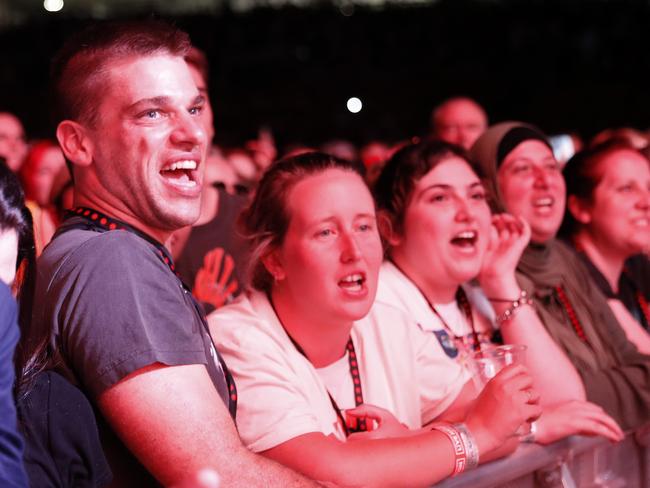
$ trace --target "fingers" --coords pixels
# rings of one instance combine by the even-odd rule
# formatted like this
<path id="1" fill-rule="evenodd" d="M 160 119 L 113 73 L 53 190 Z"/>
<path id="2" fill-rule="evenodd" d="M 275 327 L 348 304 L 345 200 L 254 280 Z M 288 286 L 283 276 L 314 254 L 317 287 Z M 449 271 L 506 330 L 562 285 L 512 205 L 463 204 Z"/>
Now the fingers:
<path id="1" fill-rule="evenodd" d="M 370 418 L 379 422 L 385 419 L 393 416 L 390 412 L 380 407 L 373 405 L 364 403 L 356 407 L 351 409 L 345 410 L 346 418 L 349 414 L 349 416 L 357 418 Z"/>
<path id="2" fill-rule="evenodd" d="M 217 282 L 217 280 L 223 257 L 224 253 L 224 249 L 219 247 L 207 253 L 204 258 L 204 267 L 209 274 L 211 283 Z"/>
<path id="3" fill-rule="evenodd" d="M 525 233 L 527 224 L 521 219 L 508 214 L 502 213 L 504 214 L 497 214 L 492 217 L 492 225 L 497 230 L 500 240 L 505 241 L 511 240 L 516 240 L 522 237 Z"/>
<path id="4" fill-rule="evenodd" d="M 532 422 L 540 418 L 543 413 L 543 408 L 538 404 L 526 404 L 522 410 L 523 415 L 524 415 L 527 422 Z"/>
<path id="5" fill-rule="evenodd" d="M 520 390 L 519 394 L 523 397 L 523 402 L 531 405 L 535 405 L 539 404 L 541 396 L 536 390 L 532 389 Z"/>
<path id="6" fill-rule="evenodd" d="M 603 417 L 595 418 L 585 417 L 587 418 L 579 417 L 574 419 L 573 425 L 575 426 L 578 433 L 585 435 L 596 435 L 604 437 L 613 442 L 619 442 L 624 438 L 624 434 L 616 424 L 612 425 L 610 421 Z"/>
<path id="7" fill-rule="evenodd" d="M 230 278 L 234 269 L 234 261 L 232 257 L 227 253 L 223 259 L 223 263 L 221 271 L 221 275 L 219 279 L 218 284 L 223 288 L 225 288 L 226 284 Z M 222 252 L 223 255 L 223 249 Z"/>
<path id="8" fill-rule="evenodd" d="M 598 431 L 596 434 L 601 435 L 615 442 L 617 442 L 623 439 L 625 435 L 618 423 L 599 406 L 588 402 L 585 402 L 582 406 L 582 417 L 592 423 Z"/>
<path id="9" fill-rule="evenodd" d="M 224 292 L 224 297 L 225 295 L 226 299 L 232 295 L 236 292 L 239 286 L 237 279 L 233 279 L 227 286 Z"/>
<path id="10" fill-rule="evenodd" d="M 602 407 L 590 402 L 574 401 L 569 403 L 573 411 L 572 414 L 575 417 L 579 417 L 588 418 L 601 424 L 618 440 L 624 438 L 625 434 L 619 425 L 612 417 L 608 415 Z"/>

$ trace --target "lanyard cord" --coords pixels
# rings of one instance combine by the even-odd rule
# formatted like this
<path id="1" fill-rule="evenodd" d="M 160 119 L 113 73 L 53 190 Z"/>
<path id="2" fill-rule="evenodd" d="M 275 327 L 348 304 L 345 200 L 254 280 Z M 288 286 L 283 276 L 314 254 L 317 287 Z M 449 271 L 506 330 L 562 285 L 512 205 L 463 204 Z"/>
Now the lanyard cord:
<path id="1" fill-rule="evenodd" d="M 555 293 L 577 335 L 582 341 L 588 344 L 589 343 L 588 339 L 573 307 L 562 285 L 557 285 L 554 289 Z"/>
<path id="2" fill-rule="evenodd" d="M 172 259 L 167 250 L 161 243 L 150 236 L 126 223 L 110 217 L 96 210 L 86 207 L 76 207 L 65 212 L 64 221 L 77 216 L 82 218 L 87 222 L 68 225 L 60 229 L 56 234 L 53 239 L 65 232 L 74 229 L 91 230 L 102 229 L 108 231 L 119 230 L 132 233 L 152 244 L 156 248 L 158 257 L 176 277 L 189 296 L 199 317 L 203 327 L 209 338 L 213 348 L 214 344 L 202 309 L 176 271 Z M 217 352 L 217 358 L 222 369 L 228 390 L 229 402 L 229 412 L 234 420 L 238 397 L 234 380 L 221 356 Z"/>
<path id="3" fill-rule="evenodd" d="M 348 353 L 349 370 L 353 381 L 355 404 L 357 407 L 363 403 L 363 395 L 360 375 L 358 365 L 358 360 L 351 336 L 346 345 L 346 349 Z M 367 423 L 365 418 L 361 418 L 357 419 L 356 428 L 349 428 L 342 412 L 330 392 L 326 389 L 327 393 L 333 408 L 344 430 L 346 437 L 355 432 L 360 432 L 367 431 Z M 311 364 L 311 362 L 303 349 L 294 339 L 289 333 L 281 322 L 276 312 L 279 321 L 288 337 L 298 352 Z M 269 296 L 269 301 L 273 307 L 272 303 Z"/>
<path id="4" fill-rule="evenodd" d="M 476 329 L 473 315 L 470 303 L 465 292 L 461 286 L 459 286 L 455 295 L 455 300 L 461 309 L 471 329 L 472 337 L 474 343 L 470 346 L 472 350 L 481 350 L 481 344 L 478 333 Z M 421 290 L 416 283 L 409 279 L 413 284 L 425 300 L 431 310 L 442 323 L 443 327 L 452 338 L 457 349 L 459 345 L 464 346 L 464 337 L 456 335 L 447 323 L 444 318 Z M 407 275 L 392 261 L 390 262 L 405 276 Z"/>

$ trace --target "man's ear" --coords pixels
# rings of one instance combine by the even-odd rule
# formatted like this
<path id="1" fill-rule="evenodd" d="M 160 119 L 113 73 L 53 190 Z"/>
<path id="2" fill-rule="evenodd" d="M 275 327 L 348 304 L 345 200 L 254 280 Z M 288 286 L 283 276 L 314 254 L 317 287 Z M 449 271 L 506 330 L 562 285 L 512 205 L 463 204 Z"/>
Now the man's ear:
<path id="1" fill-rule="evenodd" d="M 82 125 L 74 121 L 68 120 L 64 120 L 57 126 L 56 135 L 58 141 L 67 159 L 73 163 L 82 166 L 89 166 L 93 160 L 93 144 L 87 134 L 87 129 Z"/>
<path id="2" fill-rule="evenodd" d="M 582 224 L 587 224 L 592 221 L 592 216 L 590 211 L 586 204 L 580 199 L 574 195 L 569 195 L 567 202 L 567 206 L 574 219 Z"/>
<path id="3" fill-rule="evenodd" d="M 271 274 L 276 282 L 283 280 L 286 276 L 283 266 L 280 259 L 278 250 L 277 249 L 270 252 L 261 258 L 262 263 L 265 267 L 267 271 Z"/>
<path id="4" fill-rule="evenodd" d="M 380 235 L 385 243 L 392 247 L 399 245 L 403 240 L 396 230 L 396 228 L 389 214 L 383 210 L 379 210 L 377 213 L 377 224 Z"/>

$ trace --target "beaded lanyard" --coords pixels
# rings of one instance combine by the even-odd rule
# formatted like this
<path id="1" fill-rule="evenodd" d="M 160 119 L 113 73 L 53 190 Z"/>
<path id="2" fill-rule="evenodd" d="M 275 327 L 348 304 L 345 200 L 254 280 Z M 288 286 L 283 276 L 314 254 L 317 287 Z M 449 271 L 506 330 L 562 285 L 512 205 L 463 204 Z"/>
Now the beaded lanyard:
<path id="1" fill-rule="evenodd" d="M 97 228 L 103 229 L 108 231 L 119 230 L 132 233 L 152 244 L 156 248 L 158 257 L 177 278 L 183 288 L 188 294 L 199 316 L 205 330 L 214 348 L 214 344 L 202 309 L 176 271 L 171 257 L 166 249 L 162 244 L 143 232 L 125 223 L 107 216 L 96 210 L 82 206 L 66 211 L 64 219 L 76 217 L 82 217 L 87 223 L 72 224 L 65 227 L 54 236 L 56 237 L 62 233 L 74 229 L 93 230 Z M 235 418 L 237 399 L 237 392 L 234 380 L 221 356 L 217 352 L 217 357 L 225 378 L 229 394 L 229 410 L 233 418 Z"/>
<path id="2" fill-rule="evenodd" d="M 560 303 L 563 307 L 578 337 L 584 342 L 588 344 L 589 342 L 587 338 L 583 328 L 571 303 L 570 302 L 562 285 L 557 285 L 554 290 Z"/>
<path id="3" fill-rule="evenodd" d="M 472 330 L 472 338 L 474 343 L 468 345 L 472 351 L 481 350 L 481 345 L 479 337 L 475 327 L 474 319 L 471 306 L 463 288 L 459 286 L 454 298 L 462 310 Z M 422 291 L 414 282 L 412 282 L 425 300 L 432 311 L 442 323 L 443 327 L 453 340 L 457 350 L 459 345 L 465 350 L 468 346 L 465 341 L 465 337 L 456 335 L 439 312 Z M 406 275 L 392 260 L 391 262 L 402 274 Z"/>
<path id="4" fill-rule="evenodd" d="M 348 353 L 348 359 L 350 374 L 353 381 L 354 389 L 355 405 L 358 406 L 363 403 L 363 395 L 360 375 L 358 367 L 358 362 L 352 338 L 350 337 L 346 345 L 346 349 Z M 362 418 L 357 419 L 357 423 L 355 428 L 348 427 L 347 423 L 340 409 L 330 392 L 326 389 L 332 406 L 336 413 L 339 420 L 343 427 L 346 437 L 355 432 L 363 432 L 368 430 L 366 419 Z M 297 351 L 301 354 L 311 363 L 303 349 L 285 329 L 285 332 L 293 344 Z"/>
<path id="5" fill-rule="evenodd" d="M 466 336 L 460 336 L 456 335 L 448 324 L 432 303 L 425 297 L 425 299 L 430 308 L 440 321 L 447 332 L 452 338 L 458 350 L 459 349 L 459 345 L 465 348 L 469 347 L 471 351 L 481 350 L 481 345 L 478 333 L 476 330 L 474 320 L 470 303 L 462 287 L 459 287 L 455 297 L 456 301 L 463 312 L 472 331 L 472 335 L 473 343 L 469 344 L 466 343 Z"/>

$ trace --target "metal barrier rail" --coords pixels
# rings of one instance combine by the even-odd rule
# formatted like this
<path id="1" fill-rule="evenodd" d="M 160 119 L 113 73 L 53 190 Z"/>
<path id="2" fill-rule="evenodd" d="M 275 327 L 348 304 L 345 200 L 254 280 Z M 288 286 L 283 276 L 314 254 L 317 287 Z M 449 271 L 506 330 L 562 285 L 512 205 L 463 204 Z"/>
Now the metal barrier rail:
<path id="1" fill-rule="evenodd" d="M 493 487 L 518 488 L 650 488 L 650 425 L 627 434 L 624 440 L 615 445 L 602 438 L 596 438 L 573 436 L 547 446 L 532 444 L 523 444 L 510 456 L 481 466 L 477 469 L 440 483 L 435 487 L 442 488 L 486 488 Z"/>

